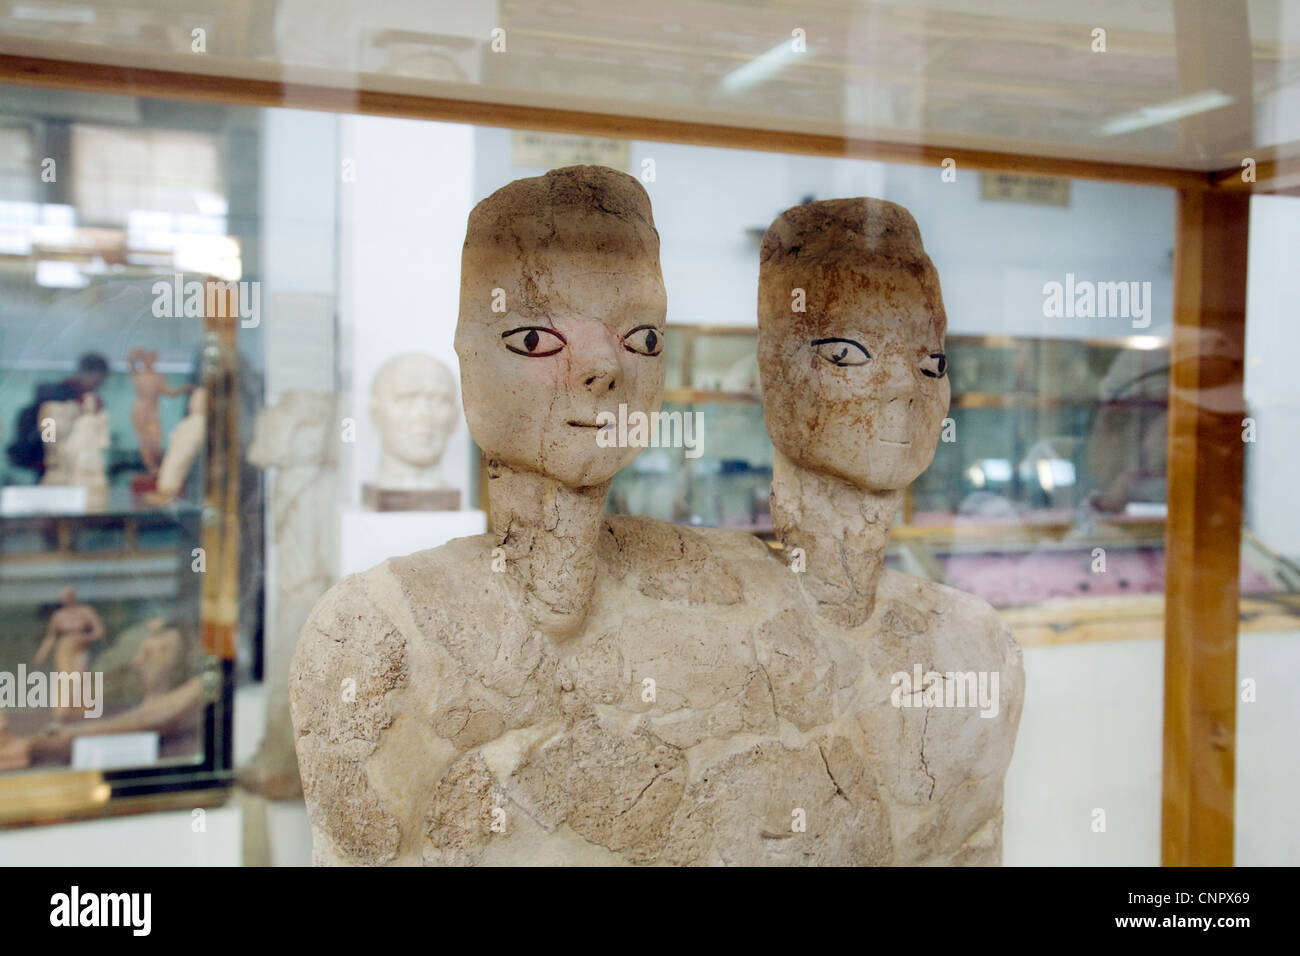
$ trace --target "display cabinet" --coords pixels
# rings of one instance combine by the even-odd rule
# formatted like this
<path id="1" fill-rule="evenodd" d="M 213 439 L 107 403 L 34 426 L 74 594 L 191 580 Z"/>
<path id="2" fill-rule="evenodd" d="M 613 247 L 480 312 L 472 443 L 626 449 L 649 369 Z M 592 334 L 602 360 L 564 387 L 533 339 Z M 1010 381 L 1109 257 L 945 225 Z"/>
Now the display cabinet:
<path id="1" fill-rule="evenodd" d="M 665 347 L 664 412 L 683 416 L 692 426 L 687 436 L 695 447 L 680 450 L 646 449 L 626 470 L 615 477 L 608 506 L 612 513 L 642 514 L 676 523 L 743 530 L 770 537 L 771 525 L 767 498 L 771 475 L 772 448 L 763 426 L 754 329 L 671 323 Z"/>
<path id="2" fill-rule="evenodd" d="M 948 337 L 947 352 L 952 388 L 949 441 L 940 441 L 933 464 L 909 490 L 888 554 L 891 565 L 973 594 L 1011 612 L 1024 643 L 1061 643 L 1099 633 L 1158 636 L 1162 625 L 1166 501 L 1165 439 L 1169 384 L 1169 343 L 1149 335 L 1107 340 L 958 335 Z M 695 459 L 649 448 L 615 479 L 609 506 L 612 513 L 642 514 L 677 523 L 748 530 L 773 543 L 767 498 L 773 452 L 763 427 L 754 329 L 672 324 L 668 341 L 665 410 L 700 416 L 703 452 Z M 1259 632 L 1300 625 L 1296 567 L 1248 531 L 1243 540 L 1240 587 L 1242 628 Z M 1106 549 L 1108 574 L 1094 573 L 1096 547 Z"/>
<path id="3" fill-rule="evenodd" d="M 1103 12 L 1063 6 L 990 14 L 963 3 L 766 5 L 761 9 L 682 3 L 656 21 L 635 5 L 590 3 L 352 7 L 335 22 L 303 3 L 216 5 L 202 17 L 91 2 L 50 17 L 19 6 L 0 15 L 0 82 L 30 98 L 77 90 L 129 114 L 137 99 L 181 127 L 213 104 L 278 114 L 281 138 L 257 154 L 283 187 L 266 205 L 308 193 L 279 242 L 350 278 L 300 294 L 301 269 L 285 269 L 271 378 L 358 400 L 345 361 L 303 359 L 314 343 L 299 331 L 316 319 L 339 349 L 395 348 L 416 315 L 454 323 L 454 263 L 471 203 L 543 162 L 611 161 L 643 179 L 680 260 L 664 272 L 669 291 L 713 287 L 710 305 L 735 321 L 711 324 L 712 310 L 671 308 L 666 410 L 697 417 L 708 440 L 697 458 L 645 451 L 612 487 L 612 508 L 666 520 L 763 532 L 770 463 L 754 371 L 749 230 L 815 191 L 819 196 L 876 195 L 913 207 L 949 294 L 970 307 L 949 317 L 953 441 L 941 440 L 933 466 L 911 489 L 888 556 L 894 565 L 984 596 L 1001 608 L 1027 650 L 1069 643 L 1097 651 L 1083 677 L 1062 663 L 1030 673 L 1040 756 L 1086 713 L 1095 754 L 1136 732 L 1113 724 L 1125 687 L 1141 687 L 1146 754 L 1106 765 L 1129 819 L 1152 820 L 1151 856 L 1171 865 L 1231 865 L 1237 832 L 1252 822 L 1238 788 L 1239 725 L 1260 734 L 1294 724 L 1294 710 L 1246 707 L 1239 682 L 1286 671 L 1295 631 L 1297 572 L 1272 527 L 1295 527 L 1276 479 L 1252 502 L 1250 477 L 1292 472 L 1293 375 L 1273 358 L 1286 351 L 1295 208 L 1269 219 L 1273 244 L 1250 245 L 1255 198 L 1300 201 L 1300 142 L 1293 94 L 1299 61 L 1294 5 L 1239 0 L 1110 6 Z M 201 343 L 228 412 L 211 411 L 203 495 L 163 515 L 110 507 L 91 523 L 59 515 L 5 518 L 5 575 L 99 559 L 71 552 L 100 546 L 120 564 L 158 560 L 159 581 L 173 575 L 197 533 L 210 563 L 199 589 L 175 589 L 198 650 L 228 669 L 242 611 L 237 578 L 245 501 L 230 414 L 238 348 L 250 335 L 227 324 Z M 1039 288 L 1087 266 L 1123 275 L 1133 257 L 1164 286 L 1167 321 L 1159 334 L 1066 334 L 1043 323 Z M 292 153 L 301 115 L 341 118 L 313 157 Z M 80 251 L 36 245 L 16 255 L 55 282 Z M 1269 288 L 1253 290 L 1265 346 L 1249 347 L 1247 259 L 1271 267 Z M 1 127 L 14 169 L 44 158 L 28 126 Z M 49 610 L 49 588 L 17 611 L 27 629 L 5 643 L 29 648 Z M 203 759 L 220 753 L 221 702 L 210 702 L 201 734 Z M 124 245 L 83 222 L 83 245 L 108 264 Z M 220 183 L 233 206 L 227 237 L 236 237 L 254 187 Z M 375 134 L 384 119 L 404 119 L 417 159 Z M 1068 792 L 1071 828 L 1095 805 L 1091 778 Z M 1287 798 L 1295 789 L 1262 745 L 1251 760 Z M 1269 652 L 1238 661 L 1253 628 L 1278 632 Z M 978 215 L 958 216 L 981 171 L 1006 177 L 978 192 Z M 744 225 L 706 243 L 700 225 L 730 214 Z M 1265 397 L 1248 404 L 1246 372 L 1257 361 L 1265 372 Z M 1135 780 L 1159 766 L 1158 799 L 1133 798 Z M 202 174 L 211 151 L 191 140 L 189 172 Z M 502 145 L 512 131 L 525 133 L 532 161 Z M 1037 267 L 1014 275 L 1004 259 L 1033 252 Z M 1097 214 L 1079 246 L 1068 215 Z M 1292 826 L 1278 797 L 1266 828 Z M 74 355 L 41 352 L 65 373 Z M 448 162 L 444 176 L 427 173 L 429 157 Z M 757 172 L 735 189 L 741 159 Z M 1137 200 L 1164 195 L 1164 215 Z M 539 144 L 543 133 L 587 141 Z M 310 216 L 338 209 L 326 225 Z"/>
<path id="4" fill-rule="evenodd" d="M 13 414 L 0 523 L 0 826 L 55 821 L 173 806 L 194 807 L 220 802 L 230 781 L 233 673 L 231 564 L 239 555 L 232 524 L 240 515 L 228 437 L 235 414 L 231 319 L 200 313 L 190 328 L 194 362 L 185 373 L 164 375 L 159 384 L 189 405 L 187 414 L 170 414 L 170 435 L 152 470 L 141 457 L 148 424 L 136 428 L 142 384 L 135 382 L 136 408 L 127 405 L 134 365 L 106 366 L 96 380 L 64 379 L 98 397 L 67 422 L 49 401 L 39 405 L 40 459 L 25 457 L 21 442 L 24 414 Z M 36 356 L 29 348 L 3 357 L 8 383 L 39 396 L 49 394 L 51 374 L 26 371 L 40 358 L 48 369 L 68 368 L 68 358 L 54 349 Z M 83 443 L 88 426 L 102 427 L 103 434 Z M 192 280 L 201 291 L 210 283 L 201 276 Z M 9 255 L 11 275 L 21 258 Z M 98 365 L 83 359 L 74 369 Z"/>
<path id="5" fill-rule="evenodd" d="M 1015 519 L 1015 525 L 1034 526 L 1068 521 L 1082 507 L 1104 518 L 1142 522 L 1163 517 L 1165 480 L 1163 433 L 1167 423 L 1168 343 L 1147 337 L 1110 341 L 956 335 L 948 337 L 948 366 L 952 384 L 951 423 L 933 464 L 909 491 L 904 523 L 942 523 L 954 517 Z M 698 416 L 710 453 L 699 458 L 644 454 L 615 482 L 614 513 L 644 514 L 681 523 L 770 531 L 764 499 L 771 472 L 771 446 L 763 430 L 755 335 L 753 328 L 713 327 L 673 323 L 668 337 L 665 409 Z M 703 479 L 717 476 L 716 487 L 702 490 Z M 955 436 L 973 434 L 974 441 L 958 442 Z"/>

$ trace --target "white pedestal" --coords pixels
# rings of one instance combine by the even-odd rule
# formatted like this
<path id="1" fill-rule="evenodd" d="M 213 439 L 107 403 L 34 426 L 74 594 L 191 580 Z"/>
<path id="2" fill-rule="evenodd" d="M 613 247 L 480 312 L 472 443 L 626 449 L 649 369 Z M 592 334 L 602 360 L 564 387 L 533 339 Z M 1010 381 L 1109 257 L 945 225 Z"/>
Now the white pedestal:
<path id="1" fill-rule="evenodd" d="M 486 514 L 478 509 L 447 512 L 377 512 L 355 508 L 345 508 L 341 514 L 340 533 L 340 577 L 361 572 L 377 565 L 389 558 L 437 547 L 455 538 L 477 535 L 486 532 Z"/>
<path id="2" fill-rule="evenodd" d="M 233 799 L 228 805 L 203 810 L 203 830 L 195 831 L 196 814 L 189 810 L 139 814 L 48 826 L 37 826 L 0 832 L 0 859 L 5 867 L 65 867 L 80 870 L 90 867 L 144 866 L 155 867 L 195 866 L 201 867 L 240 866 L 241 860 L 242 813 Z"/>

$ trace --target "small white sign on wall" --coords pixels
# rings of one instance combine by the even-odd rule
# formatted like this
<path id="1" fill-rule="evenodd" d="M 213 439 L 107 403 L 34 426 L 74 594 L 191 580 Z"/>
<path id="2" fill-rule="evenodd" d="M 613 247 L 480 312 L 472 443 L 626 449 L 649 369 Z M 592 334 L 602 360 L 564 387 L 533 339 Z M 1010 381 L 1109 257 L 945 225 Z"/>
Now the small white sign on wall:
<path id="1" fill-rule="evenodd" d="M 1070 206 L 1070 180 L 1051 176 L 980 172 L 980 199 L 987 201 L 1006 201 L 1037 205 L 1049 205 L 1065 207 Z"/>
<path id="2" fill-rule="evenodd" d="M 72 768 L 78 770 L 98 770 L 118 768 L 150 766 L 159 762 L 160 735 L 156 732 L 139 732 L 74 738 L 71 761 Z"/>
<path id="3" fill-rule="evenodd" d="M 0 515 L 8 517 L 14 516 L 44 514 L 83 514 L 87 512 L 88 492 L 86 488 L 78 486 L 19 486 L 5 486 L 0 493 Z"/>
<path id="4" fill-rule="evenodd" d="M 511 162 L 517 167 L 551 169 L 573 165 L 601 165 L 627 172 L 630 161 L 630 146 L 628 141 L 587 136 L 536 131 L 514 130 L 511 136 Z"/>

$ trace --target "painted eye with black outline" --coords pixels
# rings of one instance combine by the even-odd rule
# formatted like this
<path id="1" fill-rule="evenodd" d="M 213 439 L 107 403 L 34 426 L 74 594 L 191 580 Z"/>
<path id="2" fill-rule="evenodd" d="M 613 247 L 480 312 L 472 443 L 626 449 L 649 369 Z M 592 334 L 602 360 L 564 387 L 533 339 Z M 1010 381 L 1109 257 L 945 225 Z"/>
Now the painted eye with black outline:
<path id="1" fill-rule="evenodd" d="M 945 376 L 947 369 L 947 363 L 945 354 L 940 352 L 931 353 L 921 362 L 920 369 L 923 375 L 932 378 L 939 379 Z"/>
<path id="2" fill-rule="evenodd" d="M 643 325 L 635 328 L 627 333 L 623 338 L 623 344 L 628 351 L 645 356 L 653 357 L 662 353 L 664 340 L 664 336 L 661 330 L 652 325 Z"/>
<path id="3" fill-rule="evenodd" d="M 554 355 L 563 350 L 568 341 L 556 330 L 543 327 L 520 327 L 502 333 L 502 339 L 505 345 L 511 352 L 528 357 L 544 357 Z"/>
<path id="4" fill-rule="evenodd" d="M 871 357 L 867 349 L 859 343 L 851 339 L 843 338 L 824 338 L 811 341 L 811 345 L 818 356 L 834 365 L 842 367 L 857 366 L 865 364 Z"/>

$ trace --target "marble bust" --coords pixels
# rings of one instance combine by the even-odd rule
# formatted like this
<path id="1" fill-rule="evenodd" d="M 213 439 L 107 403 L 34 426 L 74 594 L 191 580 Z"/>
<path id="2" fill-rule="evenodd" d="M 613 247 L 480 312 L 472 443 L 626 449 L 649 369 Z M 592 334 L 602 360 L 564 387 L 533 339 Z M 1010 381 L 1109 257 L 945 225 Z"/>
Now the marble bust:
<path id="1" fill-rule="evenodd" d="M 977 601 L 952 590 L 887 573 L 874 582 L 878 595 L 861 621 L 830 612 L 780 555 L 750 535 L 603 514 L 610 481 L 640 450 L 596 441 L 599 415 L 619 408 L 653 413 L 662 401 L 666 301 L 649 198 L 636 179 L 601 167 L 571 167 L 512 183 L 477 205 L 468 220 L 456 341 L 468 428 L 488 459 L 491 532 L 386 562 L 334 585 L 314 608 L 300 636 L 291 669 L 290 702 L 317 863 L 375 865 L 616 864 L 620 865 L 986 863 L 998 860 L 1001 782 L 1018 712 L 1016 675 L 1003 682 L 998 720 L 967 710 L 944 722 L 896 705 L 891 675 L 920 653 L 923 665 L 965 670 L 1006 659 L 1005 631 Z M 808 566 L 836 583 L 815 549 Z M 813 477 L 819 462 L 794 458 Z"/>
<path id="2" fill-rule="evenodd" d="M 369 412 L 382 444 L 375 486 L 382 489 L 431 490 L 442 488 L 439 467 L 447 442 L 459 419 L 456 383 L 452 372 L 434 357 L 419 353 L 407 353 L 388 360 L 375 374 L 372 380 Z"/>

